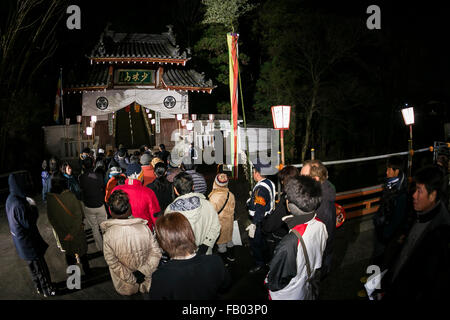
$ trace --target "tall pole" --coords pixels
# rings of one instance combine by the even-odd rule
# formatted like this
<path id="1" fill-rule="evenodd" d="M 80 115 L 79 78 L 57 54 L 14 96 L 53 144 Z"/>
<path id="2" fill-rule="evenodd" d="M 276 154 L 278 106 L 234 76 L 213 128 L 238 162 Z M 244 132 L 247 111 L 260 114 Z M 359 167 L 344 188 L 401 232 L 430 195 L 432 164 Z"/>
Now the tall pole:
<path id="1" fill-rule="evenodd" d="M 285 163 L 284 146 L 284 130 L 281 130 L 280 140 L 281 144 L 281 159 L 283 167 L 284 167 Z"/>
<path id="2" fill-rule="evenodd" d="M 81 154 L 81 144 L 80 129 L 80 124 L 78 121 L 77 125 L 78 141 L 78 146 L 79 152 L 77 153 Z"/>
<path id="3" fill-rule="evenodd" d="M 411 180 L 412 172 L 412 160 L 413 152 L 412 135 L 412 125 L 413 124 L 409 125 L 410 136 L 408 142 L 409 149 L 408 160 L 408 178 L 409 182 Z"/>

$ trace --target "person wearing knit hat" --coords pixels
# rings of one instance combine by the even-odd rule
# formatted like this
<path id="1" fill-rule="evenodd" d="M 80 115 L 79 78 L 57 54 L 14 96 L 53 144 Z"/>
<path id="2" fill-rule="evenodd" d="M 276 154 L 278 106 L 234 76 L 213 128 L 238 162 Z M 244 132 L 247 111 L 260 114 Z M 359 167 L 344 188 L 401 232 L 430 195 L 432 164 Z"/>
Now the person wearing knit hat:
<path id="1" fill-rule="evenodd" d="M 153 229 L 154 224 L 161 211 L 158 200 L 154 192 L 150 189 L 142 185 L 143 179 L 143 171 L 141 165 L 137 163 L 133 163 L 128 165 L 126 172 L 127 179 L 125 180 L 125 184 L 116 186 L 112 191 L 121 190 L 127 193 L 131 207 L 132 216 L 136 218 L 141 218 L 147 220 L 149 228 Z"/>
<path id="2" fill-rule="evenodd" d="M 222 187 L 227 187 L 228 185 L 228 176 L 224 173 L 221 173 L 217 174 L 214 181 L 217 185 L 217 186 Z"/>
<path id="3" fill-rule="evenodd" d="M 143 174 L 143 185 L 146 186 L 151 183 L 155 181 L 156 177 L 154 170 L 154 165 L 150 162 L 152 162 L 153 158 L 149 153 L 143 153 L 140 159 L 140 162 L 142 166 Z"/>
<path id="4" fill-rule="evenodd" d="M 229 261 L 234 261 L 234 246 L 232 239 L 235 205 L 235 195 L 228 190 L 228 176 L 224 173 L 220 173 L 215 176 L 212 192 L 208 196 L 209 201 L 217 212 L 221 228 L 219 237 L 217 241 L 218 251 L 226 266 Z"/>

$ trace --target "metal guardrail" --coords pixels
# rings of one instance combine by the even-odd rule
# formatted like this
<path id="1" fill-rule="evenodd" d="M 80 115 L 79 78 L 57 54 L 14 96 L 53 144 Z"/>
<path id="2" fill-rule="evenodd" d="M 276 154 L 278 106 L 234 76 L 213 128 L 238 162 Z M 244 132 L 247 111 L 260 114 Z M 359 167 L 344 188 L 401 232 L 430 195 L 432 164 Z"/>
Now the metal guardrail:
<path id="1" fill-rule="evenodd" d="M 343 206 L 345 213 L 345 219 L 349 219 L 373 213 L 377 211 L 379 207 L 380 195 L 382 191 L 382 184 L 369 187 L 336 193 L 336 203 Z M 404 152 L 400 152 L 382 155 L 334 161 L 329 161 L 321 162 L 325 165 L 331 165 L 376 160 L 398 155 L 406 155 L 410 154 L 409 150 Z M 428 151 L 433 152 L 435 148 L 431 147 L 411 151 L 413 154 Z M 303 164 L 292 164 L 299 169 Z M 368 199 L 366 198 L 369 196 L 373 196 Z"/>
<path id="2" fill-rule="evenodd" d="M 367 157 L 356 158 L 343 160 L 329 161 L 321 162 L 325 165 L 331 165 L 349 163 L 359 162 L 366 161 L 388 158 L 392 156 L 399 155 L 408 155 L 410 151 L 404 151 L 406 152 L 401 152 L 382 155 Z M 433 151 L 433 147 L 427 147 L 429 148 L 424 148 L 412 151 L 414 152 L 412 153 L 418 153 L 428 151 L 432 152 Z M 302 164 L 293 164 L 293 166 L 297 167 L 301 167 L 304 165 Z"/>

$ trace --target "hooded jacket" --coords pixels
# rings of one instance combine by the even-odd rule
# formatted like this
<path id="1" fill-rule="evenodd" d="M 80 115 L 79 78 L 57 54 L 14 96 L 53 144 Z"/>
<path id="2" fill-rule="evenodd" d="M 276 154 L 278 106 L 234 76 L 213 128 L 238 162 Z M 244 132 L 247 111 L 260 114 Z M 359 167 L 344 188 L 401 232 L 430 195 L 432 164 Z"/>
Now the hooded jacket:
<path id="1" fill-rule="evenodd" d="M 209 247 L 207 254 L 212 254 L 212 249 L 220 233 L 221 228 L 218 215 L 212 204 L 207 200 L 203 194 L 195 192 L 180 196 L 173 201 L 165 210 L 165 214 L 173 212 L 180 212 L 187 218 L 190 223 L 193 230 L 196 241 L 196 245 L 199 246 L 203 244 Z"/>
<path id="2" fill-rule="evenodd" d="M 235 198 L 233 194 L 229 190 L 227 187 L 220 187 L 214 182 L 212 191 L 209 195 L 209 202 L 213 205 L 214 209 L 218 212 L 223 208 L 223 209 L 218 215 L 219 220 L 221 227 L 220 235 L 217 241 L 217 244 L 222 244 L 227 243 L 232 240 L 235 206 Z M 228 202 L 227 199 L 227 194 L 229 194 Z"/>
<path id="3" fill-rule="evenodd" d="M 294 233 L 290 232 L 281 241 L 275 250 L 273 258 L 270 263 L 270 269 L 265 281 L 268 285 L 270 298 L 274 300 L 307 300 L 311 299 L 311 287 L 307 285 L 308 276 L 305 257 L 303 251 L 300 241 Z M 312 274 L 322 266 L 322 256 L 325 249 L 326 241 L 328 236 L 324 223 L 317 219 L 314 213 L 312 214 L 297 216 L 287 216 L 283 219 L 287 224 L 290 230 L 294 229 L 298 231 L 304 240 L 310 263 Z"/>
<path id="4" fill-rule="evenodd" d="M 27 201 L 25 193 L 26 187 L 26 179 L 24 175 L 13 173 L 9 175 L 8 181 L 10 193 L 6 202 L 6 212 L 11 234 L 19 256 L 23 259 L 29 261 L 38 259 L 44 255 L 48 246 L 41 236 L 37 227 L 38 211 L 37 207 L 31 204 Z"/>
<path id="5" fill-rule="evenodd" d="M 138 292 L 145 293 L 149 291 L 151 284 L 151 279 L 153 272 L 157 269 L 161 256 L 161 251 L 157 242 L 150 229 L 146 225 L 148 221 L 138 218 L 130 219 L 111 219 L 104 221 L 99 225 L 104 233 L 103 239 L 104 247 L 104 257 L 108 265 L 113 283 L 117 292 L 122 295 L 131 295 Z M 145 280 L 140 284 L 136 283 L 136 278 L 132 273 L 138 271 L 145 275 Z"/>

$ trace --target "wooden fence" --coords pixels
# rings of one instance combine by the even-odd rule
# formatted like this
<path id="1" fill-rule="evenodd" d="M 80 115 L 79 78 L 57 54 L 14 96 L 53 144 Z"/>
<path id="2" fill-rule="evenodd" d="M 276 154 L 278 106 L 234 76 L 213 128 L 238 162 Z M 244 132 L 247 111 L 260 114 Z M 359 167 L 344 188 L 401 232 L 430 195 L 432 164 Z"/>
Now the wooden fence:
<path id="1" fill-rule="evenodd" d="M 336 194 L 336 202 L 344 207 L 346 214 L 346 219 L 349 219 L 373 213 L 378 210 L 381 196 L 382 189 L 382 185 L 377 185 L 369 187 L 342 192 Z"/>

